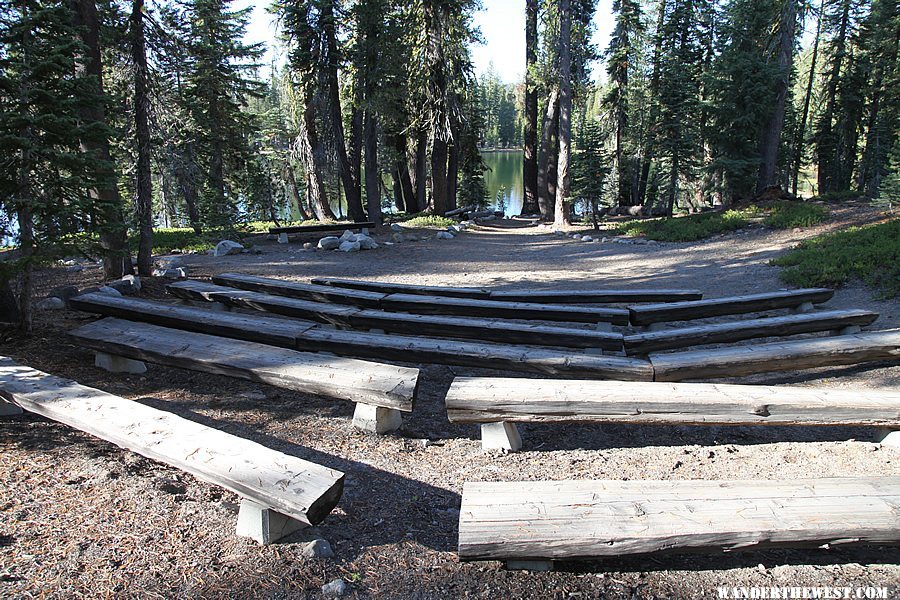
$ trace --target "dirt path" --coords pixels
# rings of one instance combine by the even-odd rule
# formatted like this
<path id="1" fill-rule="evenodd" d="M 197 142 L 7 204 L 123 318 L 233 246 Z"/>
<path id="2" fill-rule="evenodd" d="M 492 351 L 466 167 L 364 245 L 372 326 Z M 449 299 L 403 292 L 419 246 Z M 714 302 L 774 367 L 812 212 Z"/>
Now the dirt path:
<path id="1" fill-rule="evenodd" d="M 233 535 L 237 496 L 34 415 L 0 419 L 0 596 L 320 597 L 320 586 L 338 577 L 350 584 L 349 595 L 364 598 L 595 598 L 715 597 L 717 586 L 782 586 L 864 585 L 889 586 L 900 595 L 900 553 L 891 549 L 770 550 L 719 556 L 684 556 L 618 559 L 575 565 L 550 573 L 505 572 L 498 563 L 458 564 L 455 551 L 460 489 L 466 480 L 610 479 L 767 479 L 900 473 L 900 451 L 874 445 L 870 429 L 536 425 L 522 427 L 524 452 L 508 455 L 481 452 L 477 427 L 450 425 L 443 411 L 443 396 L 454 375 L 486 371 L 424 365 L 419 403 L 398 436 L 371 436 L 351 428 L 352 404 L 232 379 L 152 366 L 146 376 L 113 376 L 94 367 L 89 355 L 68 343 L 61 333 L 87 318 L 77 313 L 43 314 L 34 340 L 6 339 L 0 351 L 29 364 L 193 419 L 347 472 L 347 487 L 338 509 L 320 527 L 298 533 L 286 543 L 263 547 Z M 636 244 L 576 242 L 541 229 L 478 229 L 456 239 L 409 242 L 356 254 L 303 251 L 298 244 L 257 243 L 261 254 L 179 257 L 194 277 L 237 271 L 303 280 L 313 276 L 360 277 L 427 284 L 589 288 L 631 286 L 700 288 L 710 297 L 783 288 L 768 260 L 796 241 L 834 224 L 796 233 L 753 229 L 695 244 Z M 743 381 L 828 386 L 900 386 L 900 366 L 880 365 L 758 376 Z M 856 285 L 838 291 L 829 306 L 869 308 L 882 314 L 874 328 L 900 327 L 900 301 L 875 301 L 869 289 Z M 334 560 L 302 559 L 302 542 L 319 537 L 329 540 L 336 551 Z M 149 295 L 160 295 L 159 285 L 149 285 Z"/>

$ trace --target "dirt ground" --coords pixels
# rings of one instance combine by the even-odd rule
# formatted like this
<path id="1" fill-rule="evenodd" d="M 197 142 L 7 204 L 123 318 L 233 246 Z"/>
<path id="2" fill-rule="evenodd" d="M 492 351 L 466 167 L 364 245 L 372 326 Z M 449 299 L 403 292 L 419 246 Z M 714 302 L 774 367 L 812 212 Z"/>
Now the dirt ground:
<path id="1" fill-rule="evenodd" d="M 497 562 L 460 564 L 455 553 L 461 489 L 465 481 L 568 479 L 786 479 L 835 476 L 900 474 L 900 451 L 874 444 L 872 430 L 837 428 L 533 425 L 523 426 L 524 451 L 512 454 L 482 452 L 477 427 L 450 425 L 443 408 L 443 397 L 454 376 L 492 373 L 482 370 L 422 364 L 418 405 L 397 434 L 376 437 L 351 427 L 352 403 L 224 377 L 150 365 L 147 375 L 112 375 L 93 366 L 92 354 L 70 344 L 63 332 L 96 317 L 70 311 L 40 313 L 35 336 L 26 340 L 4 331 L 0 352 L 25 364 L 165 410 L 347 473 L 346 489 L 337 509 L 322 524 L 267 547 L 234 535 L 238 496 L 55 422 L 29 414 L 0 419 L 0 597 L 204 597 L 319 598 L 322 585 L 339 578 L 348 584 L 347 598 L 715 598 L 718 586 L 871 586 L 891 588 L 891 597 L 900 597 L 900 549 L 863 547 L 619 558 L 558 565 L 556 572 L 508 572 Z M 285 246 L 259 236 L 253 253 L 223 258 L 201 255 L 174 257 L 196 278 L 230 270 L 306 281 L 313 276 L 368 278 L 386 281 L 506 288 L 678 287 L 702 289 L 707 297 L 784 289 L 769 261 L 799 240 L 825 230 L 881 218 L 876 212 L 846 209 L 822 226 L 796 231 L 774 231 L 757 226 L 702 242 L 647 244 L 575 241 L 542 227 L 515 227 L 512 221 L 473 229 L 452 240 L 411 241 L 356 254 L 304 251 L 297 241 Z M 900 365 L 876 364 L 754 376 L 733 381 L 806 386 L 849 387 L 900 387 Z M 872 309 L 882 314 L 872 329 L 900 327 L 900 300 L 879 301 L 862 285 L 840 288 L 828 307 Z M 98 268 L 47 271 L 44 285 L 68 281 L 84 286 L 98 279 Z M 333 559 L 304 559 L 302 544 L 319 537 L 329 540 L 336 554 Z M 163 298 L 162 281 L 147 281 L 143 296 Z"/>

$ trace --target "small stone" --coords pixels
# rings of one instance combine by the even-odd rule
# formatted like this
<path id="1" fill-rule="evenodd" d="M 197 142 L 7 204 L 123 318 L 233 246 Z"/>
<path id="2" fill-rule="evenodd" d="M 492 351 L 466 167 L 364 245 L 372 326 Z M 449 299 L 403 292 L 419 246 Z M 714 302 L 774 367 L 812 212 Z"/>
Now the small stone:
<path id="1" fill-rule="evenodd" d="M 258 391 L 247 391 L 249 392 L 244 392 L 238 395 L 242 398 L 253 401 L 262 401 L 267 399 L 267 395 L 265 393 Z"/>
<path id="2" fill-rule="evenodd" d="M 581 241 L 586 242 L 592 242 L 593 240 L 593 238 L 591 236 L 587 235 L 581 237 Z"/>
<path id="3" fill-rule="evenodd" d="M 571 237 L 571 239 L 578 240 L 580 241 L 582 236 L 579 234 L 573 234 L 569 237 Z"/>
<path id="4" fill-rule="evenodd" d="M 800 228 L 793 228 L 792 231 L 792 233 L 798 233 L 802 232 L 802 229 Z"/>
<path id="5" fill-rule="evenodd" d="M 107 286 L 112 288 L 124 295 L 130 295 L 135 293 L 141 288 L 139 283 L 137 288 L 132 281 L 123 279 L 111 281 L 106 284 Z"/>
<path id="6" fill-rule="evenodd" d="M 56 298 L 66 301 L 71 298 L 79 294 L 78 287 L 69 285 L 71 286 L 61 286 L 53 288 L 48 295 L 49 297 Z"/>
<path id="7" fill-rule="evenodd" d="M 56 297 L 48 297 L 36 303 L 35 308 L 42 311 L 61 310 L 66 308 L 66 303 L 63 299 Z"/>
<path id="8" fill-rule="evenodd" d="M 400 224 L 396 223 L 391 223 L 390 228 L 393 232 L 402 233 L 404 229 Z"/>
<path id="9" fill-rule="evenodd" d="M 341 242 L 350 241 L 355 241 L 355 235 L 352 231 L 348 230 L 345 230 L 339 238 Z"/>
<path id="10" fill-rule="evenodd" d="M 392 246 L 396 243 L 393 242 L 387 241 L 382 243 L 386 246 Z"/>
<path id="11" fill-rule="evenodd" d="M 436 234 L 436 238 L 439 239 L 452 239 L 455 237 L 449 232 L 445 231 L 441 231 Z"/>
<path id="12" fill-rule="evenodd" d="M 318 248 L 325 250 L 332 250 L 337 249 L 341 245 L 341 241 L 338 237 L 334 236 L 327 236 L 320 239 L 318 243 Z"/>
<path id="13" fill-rule="evenodd" d="M 375 240 L 367 235 L 362 234 L 358 234 L 353 241 L 357 242 L 360 246 L 360 249 L 367 250 L 374 249 L 378 247 L 378 245 Z"/>
<path id="14" fill-rule="evenodd" d="M 129 274 L 122 277 L 120 280 L 130 282 L 135 291 L 140 291 L 142 286 L 140 277 L 138 276 Z"/>
<path id="15" fill-rule="evenodd" d="M 322 593 L 325 597 L 332 597 L 334 598 L 343 596 L 347 591 L 347 585 L 342 579 L 336 579 L 321 587 Z"/>
<path id="16" fill-rule="evenodd" d="M 314 245 L 310 242 L 307 242 L 303 244 L 303 249 L 306 250 L 312 250 L 314 249 Z"/>
<path id="17" fill-rule="evenodd" d="M 353 241 L 345 241 L 341 242 L 338 249 L 343 252 L 358 252 L 361 246 L 359 242 Z"/>
<path id="18" fill-rule="evenodd" d="M 334 555 L 333 549 L 328 541 L 320 538 L 305 544 L 301 550 L 301 555 L 305 558 L 332 558 Z"/>
<path id="19" fill-rule="evenodd" d="M 165 477 L 158 477 L 153 480 L 153 487 L 159 491 L 173 495 L 183 494 L 186 493 L 186 486 L 177 480 L 177 479 Z"/>
<path id="20" fill-rule="evenodd" d="M 101 286 L 97 291 L 98 293 L 110 296 L 120 297 L 123 295 L 119 291 L 109 286 Z"/>
<path id="21" fill-rule="evenodd" d="M 394 233 L 391 238 L 392 242 L 395 243 L 400 243 L 404 242 L 404 238 L 402 234 L 398 233 Z"/>
<path id="22" fill-rule="evenodd" d="M 214 256 L 224 256 L 238 254 L 244 249 L 244 246 L 231 240 L 222 240 L 215 246 Z"/>

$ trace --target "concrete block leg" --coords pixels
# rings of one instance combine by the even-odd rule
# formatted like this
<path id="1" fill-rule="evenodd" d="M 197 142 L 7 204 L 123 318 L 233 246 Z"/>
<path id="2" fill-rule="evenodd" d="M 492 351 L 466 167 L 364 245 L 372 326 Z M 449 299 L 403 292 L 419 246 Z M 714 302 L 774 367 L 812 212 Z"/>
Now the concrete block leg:
<path id="1" fill-rule="evenodd" d="M 852 335 L 860 332 L 862 328 L 858 325 L 851 325 L 838 329 L 832 330 L 831 333 L 833 335 Z"/>
<path id="2" fill-rule="evenodd" d="M 882 445 L 900 449 L 900 430 L 894 430 L 886 428 L 882 428 L 876 431 L 876 441 Z"/>
<path id="3" fill-rule="evenodd" d="M 99 367 L 111 372 L 117 373 L 140 374 L 146 373 L 147 368 L 144 362 L 102 352 L 95 352 L 95 366 Z"/>
<path id="4" fill-rule="evenodd" d="M 236 535 L 244 537 L 249 537 L 261 544 L 267 545 L 307 526 L 304 523 L 248 499 L 243 499 L 240 506 L 236 529 Z"/>
<path id="5" fill-rule="evenodd" d="M 585 354 L 592 355 L 602 356 L 604 354 L 604 350 L 601 348 L 587 348 L 583 350 Z"/>
<path id="6" fill-rule="evenodd" d="M 608 332 L 613 332 L 612 324 L 608 322 L 598 322 L 595 327 L 595 330 L 599 331 Z"/>
<path id="7" fill-rule="evenodd" d="M 814 310 L 814 306 L 812 302 L 805 302 L 793 309 L 792 313 L 803 313 L 810 312 Z"/>
<path id="8" fill-rule="evenodd" d="M 547 560 L 510 560 L 506 561 L 506 570 L 517 570 L 540 571 L 549 571 L 553 570 L 553 561 Z"/>
<path id="9" fill-rule="evenodd" d="M 21 414 L 23 413 L 23 409 L 15 404 L 9 403 L 3 400 L 0 400 L 0 416 L 11 416 Z"/>
<path id="10" fill-rule="evenodd" d="M 644 327 L 643 331 L 649 332 L 653 332 L 660 331 L 666 329 L 666 324 L 661 322 L 653 323 Z"/>
<path id="11" fill-rule="evenodd" d="M 211 311 L 222 312 L 231 312 L 231 307 L 221 302 L 211 302 L 209 304 Z"/>
<path id="12" fill-rule="evenodd" d="M 354 411 L 353 422 L 354 426 L 365 431 L 378 434 L 382 434 L 397 430 L 402 426 L 402 417 L 400 411 L 394 409 L 370 405 L 362 403 L 357 403 Z"/>
<path id="13" fill-rule="evenodd" d="M 481 423 L 482 445 L 483 450 L 502 449 L 513 452 L 521 449 L 522 445 L 522 441 L 519 433 L 514 423 L 505 422 Z"/>
<path id="14" fill-rule="evenodd" d="M 278 243 L 282 244 L 286 244 L 289 242 L 287 233 L 281 233 L 279 234 L 278 235 Z"/>

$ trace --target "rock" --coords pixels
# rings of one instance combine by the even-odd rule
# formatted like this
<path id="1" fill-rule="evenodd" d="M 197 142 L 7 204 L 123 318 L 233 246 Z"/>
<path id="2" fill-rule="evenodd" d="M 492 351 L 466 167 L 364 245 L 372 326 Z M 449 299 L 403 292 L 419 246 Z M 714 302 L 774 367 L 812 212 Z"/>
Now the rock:
<path id="1" fill-rule="evenodd" d="M 403 235 L 399 233 L 394 233 L 391 238 L 392 242 L 395 243 L 402 243 L 404 240 Z"/>
<path id="2" fill-rule="evenodd" d="M 452 225 L 448 226 L 447 230 L 453 234 L 457 234 L 461 232 L 466 230 L 466 226 L 461 224 L 459 225 Z"/>
<path id="3" fill-rule="evenodd" d="M 66 308 L 66 302 L 59 297 L 51 296 L 40 301 L 35 304 L 35 309 L 40 311 L 61 310 Z"/>
<path id="4" fill-rule="evenodd" d="M 561 235 L 565 235 L 565 232 L 564 232 L 560 230 L 553 230 L 552 234 L 560 236 Z"/>
<path id="5" fill-rule="evenodd" d="M 358 252 L 361 246 L 359 242 L 353 241 L 345 241 L 341 242 L 338 249 L 343 252 Z"/>
<path id="6" fill-rule="evenodd" d="M 153 272 L 153 276 L 160 277 L 176 279 L 182 279 L 187 277 L 187 273 L 186 269 L 182 267 L 177 268 L 155 269 Z"/>
<path id="7" fill-rule="evenodd" d="M 394 242 L 387 241 L 383 243 L 386 246 L 393 246 L 394 244 Z"/>
<path id="8" fill-rule="evenodd" d="M 80 272 L 84 270 L 84 267 L 81 265 L 76 265 L 78 264 L 75 265 L 67 266 L 65 270 L 67 272 Z"/>
<path id="9" fill-rule="evenodd" d="M 314 249 L 314 245 L 310 242 L 307 242 L 303 244 L 303 249 L 306 250 L 312 250 Z"/>
<path id="10" fill-rule="evenodd" d="M 263 401 L 267 399 L 267 397 L 265 393 L 258 391 L 250 391 L 239 394 L 240 397 L 247 400 L 256 401 Z"/>
<path id="11" fill-rule="evenodd" d="M 121 278 L 122 281 L 127 281 L 131 283 L 135 291 L 140 291 L 142 286 L 140 277 L 135 275 L 126 275 Z"/>
<path id="12" fill-rule="evenodd" d="M 305 558 L 331 558 L 335 555 L 329 542 L 320 538 L 305 544 L 301 550 L 301 555 Z"/>
<path id="13" fill-rule="evenodd" d="M 436 238 L 439 239 L 453 239 L 454 237 L 452 233 L 445 231 L 441 231 L 436 234 Z"/>
<path id="14" fill-rule="evenodd" d="M 355 236 L 354 241 L 358 243 L 361 249 L 366 250 L 374 249 L 378 247 L 377 242 L 369 236 L 363 234 L 359 234 Z"/>
<path id="15" fill-rule="evenodd" d="M 609 241 L 609 238 L 605 237 L 602 237 L 600 240 L 601 243 L 605 243 Z"/>
<path id="16" fill-rule="evenodd" d="M 575 240 L 581 240 L 581 235 L 579 234 L 572 234 L 570 237 Z"/>
<path id="17" fill-rule="evenodd" d="M 593 240 L 593 238 L 591 236 L 587 235 L 581 237 L 581 241 L 586 242 L 592 242 Z"/>
<path id="18" fill-rule="evenodd" d="M 182 266 L 183 262 L 182 257 L 168 257 L 157 260 L 156 263 L 161 269 L 168 269 L 177 267 Z M 211 255 L 215 253 L 214 248 L 207 252 Z"/>
<path id="19" fill-rule="evenodd" d="M 350 241 L 355 241 L 355 235 L 352 231 L 348 230 L 345 230 L 339 238 L 341 242 Z"/>
<path id="20" fill-rule="evenodd" d="M 65 301 L 79 294 L 78 287 L 69 285 L 71 286 L 61 286 L 53 288 L 48 295 L 49 297 L 56 298 Z"/>
<path id="21" fill-rule="evenodd" d="M 337 249 L 341 245 L 341 241 L 338 237 L 334 236 L 327 236 L 320 239 L 318 243 L 318 248 L 325 250 L 332 250 Z"/>
<path id="22" fill-rule="evenodd" d="M 109 286 L 104 285 L 97 290 L 97 293 L 118 297 L 123 295 L 117 290 Z"/>
<path id="23" fill-rule="evenodd" d="M 390 225 L 390 229 L 394 232 L 398 232 L 399 233 L 403 232 L 404 228 L 399 224 L 397 223 L 393 223 Z"/>
<path id="24" fill-rule="evenodd" d="M 244 248 L 244 246 L 231 240 L 222 240 L 215 246 L 214 256 L 218 257 L 237 254 L 241 252 Z"/>
<path id="25" fill-rule="evenodd" d="M 803 229 L 796 227 L 792 229 L 792 233 L 801 233 Z"/>
<path id="26" fill-rule="evenodd" d="M 644 210 L 642 206 L 632 206 L 627 209 L 628 215 L 633 216 L 640 216 L 643 214 Z"/>
<path id="27" fill-rule="evenodd" d="M 118 291 L 124 295 L 132 295 L 137 293 L 141 288 L 140 278 L 132 275 L 125 275 L 122 279 L 109 282 L 106 285 Z"/>
<path id="28" fill-rule="evenodd" d="M 167 477 L 158 477 L 153 480 L 153 487 L 159 491 L 173 495 L 183 494 L 186 493 L 186 486 L 176 479 Z"/>
<path id="29" fill-rule="evenodd" d="M 343 596 L 347 591 L 348 586 L 342 579 L 336 579 L 321 587 L 324 597 L 335 598 Z"/>

